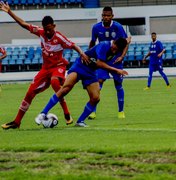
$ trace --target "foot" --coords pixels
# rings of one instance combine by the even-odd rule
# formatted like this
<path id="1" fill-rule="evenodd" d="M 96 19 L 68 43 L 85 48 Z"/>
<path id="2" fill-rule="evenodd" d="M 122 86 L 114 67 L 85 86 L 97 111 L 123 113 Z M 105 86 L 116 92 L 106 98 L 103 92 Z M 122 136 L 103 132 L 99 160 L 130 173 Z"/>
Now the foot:
<path id="1" fill-rule="evenodd" d="M 144 90 L 150 90 L 150 87 L 145 87 Z"/>
<path id="2" fill-rule="evenodd" d="M 120 119 L 124 119 L 125 118 L 125 114 L 122 110 L 121 112 L 118 112 L 118 118 Z"/>
<path id="3" fill-rule="evenodd" d="M 171 87 L 170 83 L 168 86 L 167 84 L 167 88 L 171 88 Z"/>
<path id="4" fill-rule="evenodd" d="M 66 125 L 69 125 L 73 123 L 73 119 L 70 114 L 65 114 L 64 117 L 65 115 Z"/>
<path id="5" fill-rule="evenodd" d="M 36 124 L 39 125 L 43 122 L 42 121 L 46 119 L 46 115 L 44 113 L 40 113 L 35 119 Z"/>
<path id="6" fill-rule="evenodd" d="M 78 127 L 89 127 L 83 122 L 79 122 L 81 123 L 76 123 L 75 126 Z"/>
<path id="7" fill-rule="evenodd" d="M 96 114 L 97 113 L 93 112 L 88 116 L 88 119 L 92 120 L 96 118 Z"/>
<path id="8" fill-rule="evenodd" d="M 14 121 L 7 123 L 0 126 L 4 129 L 15 129 L 20 127 L 20 125 L 16 124 L 15 121 Z"/>

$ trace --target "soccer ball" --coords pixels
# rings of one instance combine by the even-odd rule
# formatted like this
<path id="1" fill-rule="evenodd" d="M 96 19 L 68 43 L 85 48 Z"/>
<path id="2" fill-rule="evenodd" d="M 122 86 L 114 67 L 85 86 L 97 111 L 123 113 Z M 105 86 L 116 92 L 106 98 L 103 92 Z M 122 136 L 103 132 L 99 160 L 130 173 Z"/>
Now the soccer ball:
<path id="1" fill-rule="evenodd" d="M 42 120 L 43 127 L 46 128 L 52 128 L 56 126 L 57 126 L 58 122 L 58 118 L 55 114 L 49 113 L 48 115 L 47 113 L 46 119 Z"/>

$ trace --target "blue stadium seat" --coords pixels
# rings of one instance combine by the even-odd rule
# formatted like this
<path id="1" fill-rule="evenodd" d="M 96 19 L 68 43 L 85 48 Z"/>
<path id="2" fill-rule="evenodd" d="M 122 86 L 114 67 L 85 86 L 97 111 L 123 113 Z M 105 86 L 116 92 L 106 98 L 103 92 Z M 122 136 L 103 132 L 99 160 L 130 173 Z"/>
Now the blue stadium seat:
<path id="1" fill-rule="evenodd" d="M 32 0 L 27 0 L 27 5 L 33 5 L 34 3 L 34 1 Z"/>
<path id="2" fill-rule="evenodd" d="M 20 4 L 20 0 L 13 0 L 13 5 L 19 5 Z"/>
<path id="3" fill-rule="evenodd" d="M 55 0 L 56 4 L 61 5 L 63 4 L 63 1 L 61 0 Z"/>
<path id="4" fill-rule="evenodd" d="M 50 5 L 54 5 L 56 3 L 55 0 L 48 0 L 48 2 Z"/>
<path id="5" fill-rule="evenodd" d="M 41 1 L 39 0 L 33 0 L 33 2 L 36 6 L 37 5 L 41 4 Z"/>
<path id="6" fill-rule="evenodd" d="M 44 5 L 48 4 L 48 0 L 41 0 L 41 4 Z"/>
<path id="7" fill-rule="evenodd" d="M 27 5 L 27 0 L 21 0 L 20 4 L 23 5 Z"/>

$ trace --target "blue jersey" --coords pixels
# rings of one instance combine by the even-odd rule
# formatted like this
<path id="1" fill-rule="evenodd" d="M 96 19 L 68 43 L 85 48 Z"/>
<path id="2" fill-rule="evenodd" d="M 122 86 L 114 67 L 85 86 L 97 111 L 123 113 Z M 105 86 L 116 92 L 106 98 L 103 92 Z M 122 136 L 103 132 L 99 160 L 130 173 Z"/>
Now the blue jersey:
<path id="1" fill-rule="evenodd" d="M 72 66 L 69 70 L 68 73 L 69 74 L 73 72 L 76 72 L 78 75 L 78 80 L 82 80 L 84 88 L 88 85 L 94 82 L 98 82 L 98 80 L 96 74 L 96 69 L 98 68 L 96 63 L 98 59 L 110 65 L 112 64 L 112 60 L 118 56 L 119 54 L 119 53 L 114 55 L 112 54 L 111 54 L 110 50 L 112 41 L 103 41 L 93 47 L 85 52 L 85 54 L 89 57 L 91 61 L 88 65 L 82 62 L 80 57 L 76 59 L 75 63 Z"/>
<path id="2" fill-rule="evenodd" d="M 108 41 L 115 40 L 119 38 L 127 38 L 127 35 L 122 26 L 120 23 L 113 21 L 112 20 L 110 27 L 108 28 L 104 27 L 103 22 L 100 22 L 94 25 L 92 29 L 92 41 L 96 42 L 97 38 L 99 42 L 104 41 Z"/>
<path id="3" fill-rule="evenodd" d="M 162 43 L 161 42 L 157 40 L 158 41 L 152 42 L 150 44 L 150 65 L 157 64 L 161 64 L 162 62 L 162 55 L 159 59 L 158 54 L 161 53 L 164 48 L 163 47 Z"/>

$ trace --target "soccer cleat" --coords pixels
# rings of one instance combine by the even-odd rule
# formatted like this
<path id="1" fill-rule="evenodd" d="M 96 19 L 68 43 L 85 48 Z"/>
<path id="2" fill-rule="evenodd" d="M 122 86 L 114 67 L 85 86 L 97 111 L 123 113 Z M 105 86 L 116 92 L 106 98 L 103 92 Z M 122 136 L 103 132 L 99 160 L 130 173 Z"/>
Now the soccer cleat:
<path id="1" fill-rule="evenodd" d="M 171 88 L 171 87 L 170 83 L 168 86 L 167 84 L 167 88 Z"/>
<path id="2" fill-rule="evenodd" d="M 42 121 L 46 119 L 46 115 L 43 113 L 42 113 L 38 115 L 35 119 L 36 124 L 39 125 L 43 122 Z"/>
<path id="3" fill-rule="evenodd" d="M 16 124 L 15 121 L 14 121 L 7 123 L 0 126 L 4 129 L 15 129 L 20 127 L 20 125 Z"/>
<path id="4" fill-rule="evenodd" d="M 89 127 L 83 122 L 79 122 L 81 123 L 76 123 L 75 126 L 78 127 Z"/>
<path id="5" fill-rule="evenodd" d="M 73 123 L 73 119 L 70 114 L 65 114 L 64 117 L 65 115 L 66 125 L 69 125 Z"/>
<path id="6" fill-rule="evenodd" d="M 125 118 L 125 114 L 122 110 L 121 112 L 118 112 L 118 118 L 120 119 L 124 119 Z"/>
<path id="7" fill-rule="evenodd" d="M 97 113 L 93 112 L 88 116 L 88 119 L 92 120 L 96 118 L 96 114 Z"/>
<path id="8" fill-rule="evenodd" d="M 145 87 L 144 90 L 150 90 L 150 87 Z"/>

